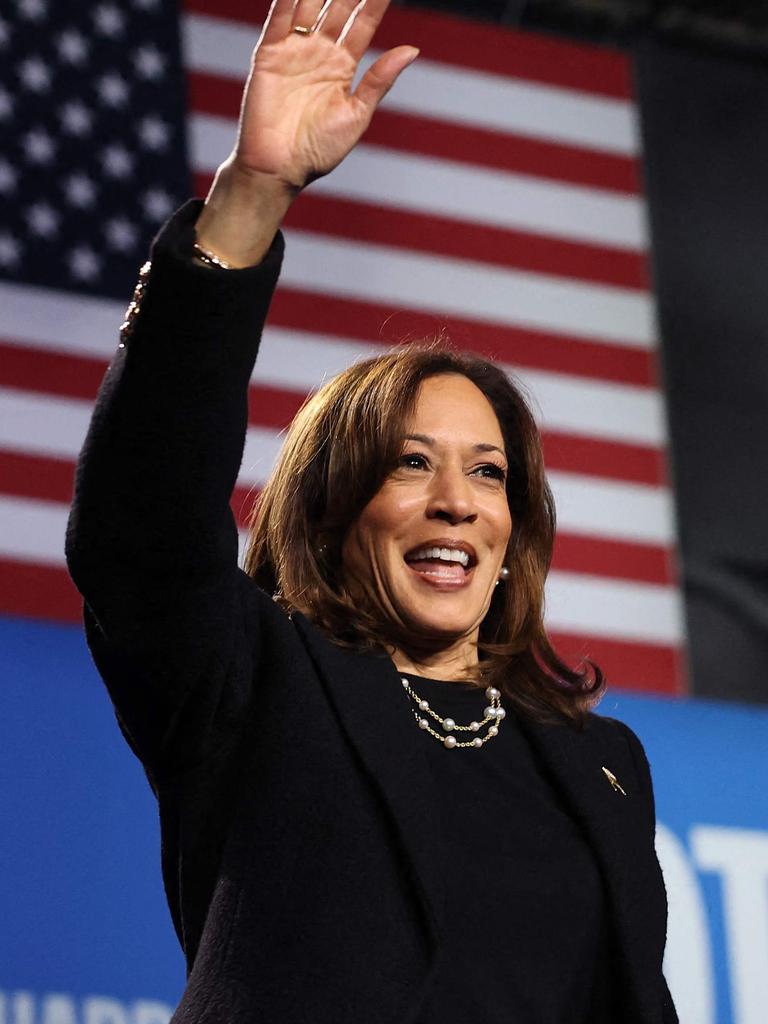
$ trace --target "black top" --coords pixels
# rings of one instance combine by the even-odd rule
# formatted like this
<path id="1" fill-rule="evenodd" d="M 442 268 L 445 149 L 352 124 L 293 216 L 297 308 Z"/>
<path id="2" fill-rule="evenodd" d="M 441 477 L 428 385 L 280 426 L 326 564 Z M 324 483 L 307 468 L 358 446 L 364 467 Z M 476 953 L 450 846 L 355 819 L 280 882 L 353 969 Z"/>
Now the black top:
<path id="1" fill-rule="evenodd" d="M 79 465 L 67 539 L 68 565 L 85 599 L 88 643 L 114 703 L 120 727 L 143 766 L 159 802 L 163 875 L 170 909 L 190 975 L 172 1024 L 423 1024 L 421 1013 L 448 986 L 465 989 L 462 1024 L 489 1021 L 474 981 L 479 971 L 509 978 L 508 946 L 517 933 L 502 920 L 470 975 L 448 976 L 466 951 L 453 945 L 483 929 L 470 918 L 480 912 L 466 900 L 448 901 L 461 885 L 505 907 L 519 895 L 494 891 L 514 873 L 495 868 L 468 846 L 471 871 L 448 856 L 449 885 L 439 868 L 446 850 L 431 764 L 453 773 L 496 767 L 512 729 L 482 750 L 445 751 L 417 729 L 391 659 L 339 647 L 298 611 L 291 618 L 237 566 L 237 531 L 228 505 L 241 461 L 248 416 L 248 388 L 260 333 L 283 253 L 280 235 L 262 264 L 239 272 L 200 267 L 189 258 L 199 202 L 182 209 L 161 233 L 130 329 L 104 380 Z M 581 725 L 520 719 L 520 728 L 585 834 L 604 879 L 618 1007 L 609 1024 L 675 1024 L 677 1019 L 662 973 L 667 898 L 653 845 L 655 817 L 650 770 L 640 741 L 623 723 L 590 713 Z M 523 847 L 497 838 L 509 810 L 493 806 L 455 835 L 508 857 Z M 591 885 L 573 836 L 571 876 Z M 553 900 L 565 911 L 579 895 L 576 889 Z M 627 795 L 613 789 L 600 766 L 609 766 Z M 522 799 L 525 789 L 505 789 L 506 799 Z M 525 913 L 529 941 L 538 918 Z M 547 885 L 560 884 L 557 864 Z M 560 945 L 554 920 L 549 942 Z M 566 842 L 565 818 L 556 845 Z M 456 813 L 451 792 L 445 815 Z M 533 871 L 534 847 L 524 847 Z"/>
<path id="2" fill-rule="evenodd" d="M 590 847 L 537 761 L 509 706 L 497 734 L 480 748 L 447 749 L 426 731 L 422 735 L 448 840 L 441 857 L 446 886 L 447 933 L 436 983 L 418 1024 L 466 1024 L 470 1019 L 488 1024 L 588 1024 L 607 1019 L 608 945 L 602 881 Z M 459 726 L 482 720 L 487 700 L 484 689 L 468 684 L 438 681 L 408 674 L 412 689 L 442 717 L 452 717 Z M 454 732 L 460 743 L 488 733 L 485 726 L 478 732 Z M 403 690 L 411 708 L 417 707 Z"/>

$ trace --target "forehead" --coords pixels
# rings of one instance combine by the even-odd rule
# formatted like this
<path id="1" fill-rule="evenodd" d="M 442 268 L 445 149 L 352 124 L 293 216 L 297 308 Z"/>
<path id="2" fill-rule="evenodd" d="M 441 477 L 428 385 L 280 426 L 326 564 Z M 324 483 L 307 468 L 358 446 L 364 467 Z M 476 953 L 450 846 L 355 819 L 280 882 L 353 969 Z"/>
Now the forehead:
<path id="1" fill-rule="evenodd" d="M 408 429 L 413 432 L 429 434 L 437 439 L 463 441 L 470 443 L 490 443 L 503 447 L 503 437 L 500 424 L 492 405 L 480 389 L 465 376 L 451 373 L 429 377 L 421 383 L 412 414 L 408 422 Z"/>

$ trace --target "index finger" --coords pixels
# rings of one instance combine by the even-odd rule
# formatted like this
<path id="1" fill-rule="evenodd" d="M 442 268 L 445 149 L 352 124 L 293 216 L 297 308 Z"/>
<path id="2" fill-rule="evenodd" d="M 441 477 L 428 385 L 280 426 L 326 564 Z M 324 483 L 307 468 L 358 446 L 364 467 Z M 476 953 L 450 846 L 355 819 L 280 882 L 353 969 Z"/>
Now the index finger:
<path id="1" fill-rule="evenodd" d="M 269 12 L 265 21 L 256 48 L 264 43 L 272 43 L 284 38 L 290 33 L 294 3 L 293 0 L 272 0 Z"/>
<path id="2" fill-rule="evenodd" d="M 364 56 L 377 29 L 389 5 L 392 0 L 362 0 L 351 16 L 339 39 L 339 43 L 343 43 L 357 62 Z"/>

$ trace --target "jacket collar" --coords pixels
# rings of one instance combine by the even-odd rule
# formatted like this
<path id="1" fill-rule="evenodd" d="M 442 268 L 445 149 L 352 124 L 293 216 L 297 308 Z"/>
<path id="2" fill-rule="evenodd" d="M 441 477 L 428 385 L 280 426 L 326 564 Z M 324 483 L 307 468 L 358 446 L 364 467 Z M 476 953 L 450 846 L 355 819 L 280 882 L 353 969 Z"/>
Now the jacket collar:
<path id="1" fill-rule="evenodd" d="M 652 816 L 648 817 L 649 794 L 643 794 L 624 735 L 596 716 L 591 716 L 582 730 L 565 723 L 551 725 L 521 719 L 521 726 L 545 770 L 584 829 L 603 874 L 609 908 L 618 947 L 616 951 L 625 976 L 625 1024 L 660 1024 L 656 957 L 665 942 L 663 926 L 660 936 L 648 934 L 649 908 L 637 893 L 664 892 L 653 847 Z M 425 737 L 410 722 L 411 710 L 395 667 L 387 656 L 355 653 L 332 643 L 300 613 L 291 616 L 304 639 L 348 739 L 357 750 L 373 782 L 385 799 L 400 837 L 405 856 L 411 861 L 435 953 L 441 940 L 445 910 L 445 896 L 436 843 L 440 825 L 435 809 L 436 801 L 430 791 L 431 777 L 424 747 Z M 627 795 L 614 790 L 602 767 L 613 771 Z M 658 914 L 663 920 L 664 906 L 657 907 Z"/>

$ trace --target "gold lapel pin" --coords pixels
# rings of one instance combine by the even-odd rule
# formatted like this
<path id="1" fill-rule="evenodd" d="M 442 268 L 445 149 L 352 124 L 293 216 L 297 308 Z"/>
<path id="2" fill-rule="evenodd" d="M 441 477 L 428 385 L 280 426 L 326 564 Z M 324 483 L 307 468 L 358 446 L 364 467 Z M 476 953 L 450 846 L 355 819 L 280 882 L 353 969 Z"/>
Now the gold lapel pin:
<path id="1" fill-rule="evenodd" d="M 607 778 L 614 790 L 626 797 L 627 795 L 625 791 L 619 783 L 616 777 L 609 769 L 604 766 L 601 766 L 603 772 Z"/>

